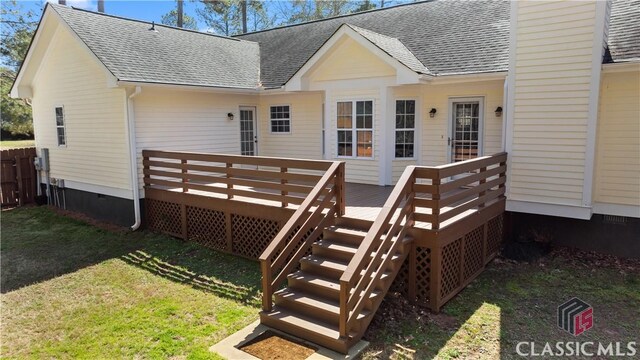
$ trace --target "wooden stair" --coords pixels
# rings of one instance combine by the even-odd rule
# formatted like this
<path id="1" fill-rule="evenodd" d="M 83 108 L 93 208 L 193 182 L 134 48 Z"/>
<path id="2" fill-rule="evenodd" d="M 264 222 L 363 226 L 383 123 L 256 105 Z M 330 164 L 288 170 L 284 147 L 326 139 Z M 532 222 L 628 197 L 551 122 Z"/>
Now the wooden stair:
<path id="1" fill-rule="evenodd" d="M 375 289 L 366 301 L 363 311 L 359 313 L 356 324 L 346 336 L 340 336 L 339 328 L 340 308 L 340 279 L 373 222 L 339 216 L 336 220 L 336 225 L 324 228 L 322 239 L 315 242 L 311 248 L 312 253 L 299 261 L 300 269 L 287 276 L 287 287 L 274 293 L 275 304 L 270 312 L 262 311 L 260 315 L 261 323 L 284 332 L 342 353 L 348 353 L 350 347 L 360 340 L 409 252 L 411 238 L 400 239 L 401 243 L 379 281 L 375 284 Z"/>

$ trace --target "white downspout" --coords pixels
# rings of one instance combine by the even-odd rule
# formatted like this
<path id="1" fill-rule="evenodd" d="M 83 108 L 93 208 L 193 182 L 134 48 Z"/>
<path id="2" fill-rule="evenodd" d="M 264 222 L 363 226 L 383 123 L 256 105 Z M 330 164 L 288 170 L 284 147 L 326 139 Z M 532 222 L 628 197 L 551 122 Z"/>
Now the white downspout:
<path id="1" fill-rule="evenodd" d="M 140 201 L 138 181 L 137 152 L 135 129 L 135 114 L 133 106 L 133 98 L 141 93 L 142 90 L 140 86 L 136 86 L 134 92 L 127 97 L 127 121 L 128 143 L 130 158 L 130 183 L 132 188 L 133 194 L 134 209 L 135 223 L 131 226 L 131 230 L 134 231 L 140 227 L 141 223 L 141 218 Z"/>
<path id="2" fill-rule="evenodd" d="M 502 122 L 502 151 L 506 151 L 506 143 L 507 133 L 506 135 L 507 127 L 507 123 L 509 111 L 507 111 L 508 107 L 507 105 L 508 103 L 508 77 L 504 80 L 503 91 L 503 101 L 502 106 L 503 110 L 502 115 L 503 115 Z"/>

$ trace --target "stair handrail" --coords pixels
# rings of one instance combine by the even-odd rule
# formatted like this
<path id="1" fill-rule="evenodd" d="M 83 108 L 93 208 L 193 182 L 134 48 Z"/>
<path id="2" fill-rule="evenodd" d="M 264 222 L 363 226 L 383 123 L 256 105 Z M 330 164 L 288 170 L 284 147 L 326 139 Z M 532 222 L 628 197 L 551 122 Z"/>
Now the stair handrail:
<path id="1" fill-rule="evenodd" d="M 263 290 L 262 307 L 264 311 L 272 311 L 272 301 L 273 289 L 279 287 L 286 277 L 295 267 L 300 259 L 310 247 L 313 241 L 318 237 L 329 220 L 337 216 L 344 216 L 345 208 L 344 198 L 345 182 L 345 162 L 334 161 L 311 191 L 263 252 L 259 258 L 262 274 L 262 286 Z M 313 229 L 312 233 L 304 239 L 309 229 Z"/>
<path id="2" fill-rule="evenodd" d="M 341 336 L 347 336 L 354 323 L 362 311 L 367 299 L 371 296 L 376 284 L 381 278 L 384 272 L 407 233 L 414 223 L 413 216 L 414 210 L 413 199 L 414 195 L 413 186 L 415 179 L 415 166 L 408 166 L 403 173 L 359 247 L 340 279 L 340 309 L 339 328 Z M 366 264 L 366 269 L 364 274 L 357 280 Z M 390 223 L 399 210 L 395 222 Z M 372 258 L 370 255 L 375 251 Z"/>

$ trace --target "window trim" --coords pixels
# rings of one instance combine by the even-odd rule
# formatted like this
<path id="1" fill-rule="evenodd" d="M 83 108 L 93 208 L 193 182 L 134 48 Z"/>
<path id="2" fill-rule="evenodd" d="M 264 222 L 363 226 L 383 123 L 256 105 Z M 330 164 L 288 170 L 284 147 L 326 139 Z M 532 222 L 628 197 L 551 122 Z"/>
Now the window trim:
<path id="1" fill-rule="evenodd" d="M 59 104 L 55 104 L 54 107 L 54 123 L 56 135 L 56 143 L 58 147 L 62 148 L 66 148 L 68 144 L 68 134 L 66 130 L 66 111 L 64 105 Z M 61 108 L 62 109 L 62 113 L 63 125 L 61 126 L 60 127 L 57 123 L 57 116 L 56 112 L 57 108 Z M 58 129 L 62 127 L 64 134 L 64 144 L 60 144 L 60 138 L 59 140 Z"/>
<path id="2" fill-rule="evenodd" d="M 393 126 L 394 130 L 393 149 L 393 160 L 404 161 L 414 161 L 418 159 L 417 155 L 419 150 L 418 141 L 419 133 L 420 135 L 419 128 L 420 123 L 419 120 L 419 115 L 420 111 L 419 102 L 417 98 L 406 97 L 408 98 L 394 98 L 394 111 Z M 395 152 L 396 140 L 395 136 L 398 131 L 406 131 L 411 128 L 398 129 L 395 124 L 395 116 L 397 115 L 395 111 L 395 106 L 397 101 L 414 101 L 414 126 L 411 130 L 414 132 L 413 151 L 413 157 L 397 157 Z"/>
<path id="3" fill-rule="evenodd" d="M 335 144 L 336 158 L 364 160 L 370 161 L 376 159 L 375 154 L 375 146 L 372 149 L 372 155 L 369 157 L 357 156 L 357 133 L 358 129 L 356 126 L 356 102 L 365 102 L 370 101 L 372 104 L 372 126 L 370 129 L 366 128 L 360 129 L 362 130 L 371 131 L 372 141 L 372 145 L 375 145 L 375 126 L 376 117 L 375 100 L 372 98 L 347 98 L 343 99 L 334 99 L 336 112 L 334 118 L 336 140 Z M 352 133 L 352 156 L 340 155 L 338 153 L 338 131 L 347 131 L 347 128 L 338 128 L 337 124 L 338 116 L 338 102 L 352 102 L 352 125 L 351 129 Z"/>
<path id="4" fill-rule="evenodd" d="M 275 135 L 289 135 L 293 133 L 292 122 L 293 115 L 292 112 L 292 106 L 289 104 L 274 104 L 269 106 L 268 112 L 269 116 L 269 120 L 268 125 L 269 129 L 269 133 Z M 274 132 L 272 128 L 272 120 L 286 120 L 284 119 L 272 119 L 271 116 L 271 108 L 274 107 L 278 107 L 279 106 L 281 107 L 286 106 L 289 108 L 289 119 L 285 119 L 289 121 L 289 131 L 287 132 L 281 131 L 283 132 Z"/>

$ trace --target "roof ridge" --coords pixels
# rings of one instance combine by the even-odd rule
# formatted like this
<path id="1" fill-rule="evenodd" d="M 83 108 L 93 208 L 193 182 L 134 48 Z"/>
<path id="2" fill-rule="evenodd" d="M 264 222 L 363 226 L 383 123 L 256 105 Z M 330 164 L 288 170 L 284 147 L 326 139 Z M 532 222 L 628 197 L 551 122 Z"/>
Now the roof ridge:
<path id="1" fill-rule="evenodd" d="M 267 29 L 249 32 L 241 34 L 233 35 L 233 37 L 241 37 L 245 35 L 249 35 L 267 32 L 274 30 L 276 30 L 288 28 L 320 22 L 342 18 L 377 12 L 400 8 L 400 7 L 411 6 L 425 3 L 439 1 L 437 0 L 421 0 L 417 1 L 409 2 L 381 8 L 376 8 L 368 10 L 333 16 L 319 19 L 311 20 L 299 23 L 283 25 Z"/>
<path id="2" fill-rule="evenodd" d="M 72 9 L 73 10 L 117 19 L 162 27 L 174 30 L 189 32 L 197 34 L 206 35 L 228 40 L 237 41 L 241 41 L 255 43 L 255 42 L 249 40 L 239 39 L 234 37 L 221 35 L 213 33 L 204 32 L 196 30 L 177 27 L 160 23 L 156 23 L 155 21 L 150 22 L 138 19 L 126 17 L 118 15 L 111 14 L 94 11 L 73 6 L 61 5 L 48 2 L 47 5 L 52 7 L 55 11 L 57 7 Z"/>

